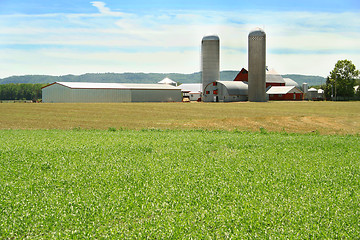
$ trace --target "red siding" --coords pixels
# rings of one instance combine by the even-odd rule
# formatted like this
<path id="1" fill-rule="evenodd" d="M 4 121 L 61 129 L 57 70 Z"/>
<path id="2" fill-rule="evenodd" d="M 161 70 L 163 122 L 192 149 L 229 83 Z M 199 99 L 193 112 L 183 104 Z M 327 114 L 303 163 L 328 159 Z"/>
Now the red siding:
<path id="1" fill-rule="evenodd" d="M 285 86 L 285 83 L 276 83 L 266 82 L 266 88 L 267 88 L 271 86 Z"/>
<path id="2" fill-rule="evenodd" d="M 248 71 L 246 69 L 242 68 L 242 69 L 237 75 L 234 80 L 235 81 L 246 81 L 247 83 L 248 79 Z"/>
<path id="3" fill-rule="evenodd" d="M 295 99 L 294 98 L 294 93 L 288 93 L 286 94 L 281 95 L 277 94 L 272 94 L 269 96 L 269 100 L 299 100 L 303 100 L 303 93 L 295 93 Z"/>

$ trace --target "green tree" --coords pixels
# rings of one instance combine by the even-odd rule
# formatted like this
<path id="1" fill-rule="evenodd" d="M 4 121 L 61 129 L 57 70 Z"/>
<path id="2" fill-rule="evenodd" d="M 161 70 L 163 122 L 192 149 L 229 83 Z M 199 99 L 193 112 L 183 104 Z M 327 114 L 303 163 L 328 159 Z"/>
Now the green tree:
<path id="1" fill-rule="evenodd" d="M 11 83 L 9 84 L 0 84 L 0 100 L 20 100 L 24 99 L 29 100 L 36 100 L 41 98 L 42 96 L 42 90 L 41 88 L 47 84 L 26 84 L 28 83 L 18 84 Z"/>
<path id="2" fill-rule="evenodd" d="M 336 100 L 341 99 L 343 100 L 352 98 L 354 95 L 354 87 L 357 79 L 359 75 L 359 71 L 356 68 L 352 61 L 344 59 L 346 60 L 339 60 L 335 65 L 334 69 L 330 73 L 328 77 L 326 82 L 325 95 L 327 99 L 331 99 Z"/>

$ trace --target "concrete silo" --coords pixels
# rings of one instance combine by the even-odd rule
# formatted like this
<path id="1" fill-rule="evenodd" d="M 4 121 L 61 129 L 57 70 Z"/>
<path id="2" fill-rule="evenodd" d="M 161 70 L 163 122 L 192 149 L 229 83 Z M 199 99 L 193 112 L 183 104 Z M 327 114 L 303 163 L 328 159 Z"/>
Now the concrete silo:
<path id="1" fill-rule="evenodd" d="M 267 102 L 266 93 L 266 33 L 261 29 L 259 28 L 250 32 L 248 38 L 248 97 L 249 101 L 254 102 Z"/>
<path id="2" fill-rule="evenodd" d="M 204 96 L 205 94 L 205 87 L 212 82 L 220 80 L 220 62 L 219 64 L 220 52 L 219 48 L 220 46 L 220 41 L 218 36 L 214 35 L 209 35 L 211 36 L 207 36 L 203 37 L 202 42 L 201 49 L 202 75 L 202 91 Z"/>
<path id="3" fill-rule="evenodd" d="M 302 89 L 305 94 L 308 92 L 308 84 L 307 83 L 303 83 L 302 85 Z"/>

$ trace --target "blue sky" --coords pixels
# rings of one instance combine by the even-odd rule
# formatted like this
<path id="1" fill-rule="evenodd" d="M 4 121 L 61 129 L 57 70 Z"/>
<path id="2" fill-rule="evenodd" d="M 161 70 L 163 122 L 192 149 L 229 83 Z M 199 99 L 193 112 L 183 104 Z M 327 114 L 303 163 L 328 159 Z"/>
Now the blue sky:
<path id="1" fill-rule="evenodd" d="M 220 36 L 221 52 L 221 70 L 239 70 L 243 67 L 247 68 L 247 34 L 255 27 L 263 27 L 267 35 L 267 65 L 282 74 L 293 73 L 327 76 L 339 59 L 349 59 L 360 69 L 360 4 L 358 0 L 332 1 L 264 1 L 260 0 L 246 1 L 196 1 L 191 0 L 175 1 L 119 1 L 109 0 L 97 1 L 71 0 L 52 1 L 34 0 L 30 1 L 18 0 L 0 0 L 0 78 L 14 75 L 37 74 L 62 75 L 69 74 L 81 74 L 89 72 L 169 72 L 190 73 L 200 71 L 200 45 L 202 37 L 208 34 L 216 34 Z"/>

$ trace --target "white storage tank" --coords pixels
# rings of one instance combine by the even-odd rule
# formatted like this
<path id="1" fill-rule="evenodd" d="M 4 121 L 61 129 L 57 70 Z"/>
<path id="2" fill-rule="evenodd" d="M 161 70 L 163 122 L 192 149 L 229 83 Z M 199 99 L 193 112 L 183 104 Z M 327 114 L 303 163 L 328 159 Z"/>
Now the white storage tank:
<path id="1" fill-rule="evenodd" d="M 308 84 L 307 83 L 303 83 L 302 85 L 302 89 L 305 95 L 308 91 Z"/>
<path id="2" fill-rule="evenodd" d="M 249 33 L 248 40 L 248 83 L 249 101 L 254 102 L 267 102 L 266 93 L 266 34 L 262 29 L 258 28 Z"/>
<path id="3" fill-rule="evenodd" d="M 205 88 L 209 83 L 220 80 L 220 41 L 218 36 L 216 35 L 209 35 L 211 36 L 207 36 L 203 37 L 202 41 L 201 50 L 201 59 L 202 64 L 201 68 L 202 74 L 202 88 L 203 94 Z"/>

